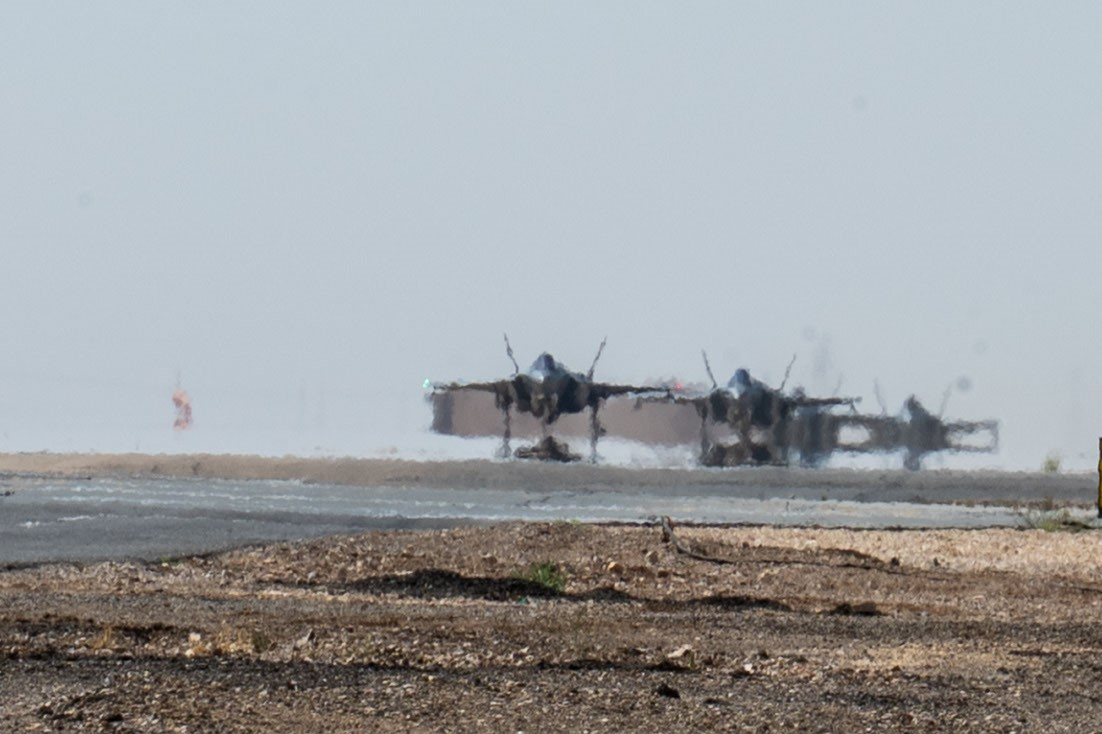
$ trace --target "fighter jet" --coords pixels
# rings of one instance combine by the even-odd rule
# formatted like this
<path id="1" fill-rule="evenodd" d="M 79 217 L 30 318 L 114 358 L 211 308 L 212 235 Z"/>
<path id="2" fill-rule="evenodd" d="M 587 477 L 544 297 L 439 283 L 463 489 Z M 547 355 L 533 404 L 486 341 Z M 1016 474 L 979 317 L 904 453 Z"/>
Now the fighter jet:
<path id="1" fill-rule="evenodd" d="M 710 466 L 734 466 L 748 464 L 787 464 L 797 455 L 801 466 L 819 467 L 834 453 L 903 453 L 904 469 L 919 470 L 926 455 L 940 452 L 997 452 L 999 440 L 998 420 L 948 421 L 932 413 L 913 395 L 908 398 L 899 414 L 863 415 L 855 408 L 860 398 L 808 398 L 799 387 L 790 394 L 774 389 L 751 377 L 746 369 L 739 369 L 725 388 L 715 388 L 707 395 L 695 399 L 702 420 L 701 463 Z M 736 441 L 725 443 L 712 440 L 707 429 L 718 424 L 728 426 Z"/>
<path id="2" fill-rule="evenodd" d="M 788 376 L 787 370 L 781 388 L 775 389 L 752 377 L 746 369 L 738 369 L 725 388 L 717 387 L 705 354 L 705 365 L 714 387 L 710 393 L 688 397 L 701 415 L 701 463 L 708 466 L 728 466 L 772 464 L 788 465 L 795 457 L 805 467 L 819 467 L 836 452 L 855 454 L 902 452 L 904 468 L 917 471 L 926 456 L 939 452 L 997 452 L 999 440 L 998 422 L 994 420 L 968 421 L 948 421 L 926 409 L 914 395 L 908 398 L 899 414 L 866 415 L 858 413 L 856 407 L 861 398 L 808 398 L 800 387 L 786 395 L 783 388 Z M 733 440 L 715 440 L 711 433 L 725 428 Z"/>
<path id="3" fill-rule="evenodd" d="M 903 450 L 904 469 L 919 470 L 925 457 L 929 454 L 944 451 L 954 452 L 989 453 L 997 452 L 999 445 L 999 421 L 992 419 L 973 421 L 946 421 L 939 415 L 933 414 L 912 394 L 898 415 L 851 415 L 842 417 L 835 431 L 834 449 L 852 453 L 888 453 Z M 846 439 L 839 439 L 838 435 L 846 435 Z"/>
<path id="4" fill-rule="evenodd" d="M 701 418 L 701 463 L 707 466 L 726 466 L 774 464 L 788 465 L 793 452 L 798 453 L 802 465 L 818 466 L 829 452 L 824 453 L 821 438 L 824 422 L 834 408 L 847 406 L 852 410 L 860 398 L 837 397 L 810 398 L 800 388 L 785 394 L 783 384 L 787 382 L 788 370 L 780 388 L 775 389 L 752 377 L 746 368 L 739 368 L 723 388 L 717 385 L 706 354 L 702 351 L 707 372 L 712 382 L 712 390 L 705 394 L 669 395 L 667 399 L 694 404 Z M 720 431 L 726 432 L 726 440 L 716 438 L 714 434 Z"/>
<path id="5" fill-rule="evenodd" d="M 662 387 L 611 384 L 593 381 L 594 372 L 607 340 L 603 340 L 587 373 L 573 372 L 547 352 L 541 353 L 525 372 L 520 370 L 506 334 L 505 339 L 507 355 L 513 363 L 514 371 L 510 377 L 490 382 L 431 384 L 433 397 L 464 391 L 481 391 L 493 394 L 496 407 L 502 411 L 504 427 L 501 455 L 569 462 L 579 460 L 580 456 L 571 452 L 566 443 L 555 440 L 549 429 L 562 415 L 580 413 L 588 408 L 590 412 L 590 461 L 596 461 L 596 446 L 602 431 L 597 413 L 604 401 L 613 396 L 665 392 Z M 539 443 L 510 452 L 511 416 L 514 409 L 537 418 L 544 436 Z"/>

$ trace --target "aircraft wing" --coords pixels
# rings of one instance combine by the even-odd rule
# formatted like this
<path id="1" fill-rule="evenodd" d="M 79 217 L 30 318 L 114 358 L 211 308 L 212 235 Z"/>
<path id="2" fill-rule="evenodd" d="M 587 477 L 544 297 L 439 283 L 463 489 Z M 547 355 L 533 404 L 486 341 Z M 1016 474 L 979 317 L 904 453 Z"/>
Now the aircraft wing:
<path id="1" fill-rule="evenodd" d="M 615 396 L 626 395 L 644 395 L 651 394 L 664 396 L 670 393 L 669 389 L 658 387 L 648 386 L 621 385 L 602 383 L 592 383 L 590 386 L 590 391 L 603 399 Z"/>
<path id="2" fill-rule="evenodd" d="M 693 445 L 699 442 L 700 418 L 695 408 L 687 404 L 641 398 L 637 400 L 628 399 L 614 400 L 601 408 L 600 421 L 607 437 L 632 440 L 653 445 Z M 433 411 L 431 428 L 435 433 L 468 437 L 502 437 L 503 418 L 492 391 L 442 389 L 427 396 Z M 577 414 L 563 414 L 555 423 L 555 435 L 561 437 L 589 437 L 591 429 L 589 413 L 585 411 Z M 514 438 L 538 438 L 543 435 L 540 421 L 527 413 L 514 411 L 511 418 L 511 431 Z"/>
<path id="3" fill-rule="evenodd" d="M 800 397 L 793 397 L 788 398 L 794 407 L 810 407 L 817 408 L 821 407 L 848 406 L 855 409 L 857 403 L 862 402 L 860 397 L 853 398 L 843 397 L 817 398 Z"/>
<path id="4" fill-rule="evenodd" d="M 499 380 L 488 382 L 460 383 L 431 383 L 432 391 L 437 392 L 464 391 L 476 391 L 496 393 L 504 389 L 507 389 L 510 384 L 510 380 Z"/>

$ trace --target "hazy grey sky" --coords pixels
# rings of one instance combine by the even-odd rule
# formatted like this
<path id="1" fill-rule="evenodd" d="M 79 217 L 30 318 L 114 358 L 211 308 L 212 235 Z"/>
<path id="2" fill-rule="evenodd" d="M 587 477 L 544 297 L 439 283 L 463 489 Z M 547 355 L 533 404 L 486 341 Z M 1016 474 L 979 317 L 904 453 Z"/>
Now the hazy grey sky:
<path id="1" fill-rule="evenodd" d="M 623 381 L 670 375 L 704 380 L 701 347 L 725 377 L 741 364 L 776 384 L 795 353 L 792 381 L 816 391 L 859 395 L 875 411 L 874 380 L 893 411 L 912 391 L 936 410 L 948 385 L 967 375 L 972 389 L 951 394 L 947 416 L 1003 420 L 1003 466 L 1037 468 L 1050 450 L 1078 468 L 1094 466 L 1102 387 L 1098 295 L 1102 222 L 1102 5 L 1087 2 L 847 3 L 546 3 L 7 2 L 0 5 L 0 197 L 5 358 L 0 364 L 0 450 L 207 450 L 279 452 L 319 446 L 344 453 L 407 445 L 428 423 L 422 379 L 493 378 L 510 372 L 500 335 L 507 330 L 523 364 L 545 348 L 576 369 L 586 369 L 603 335 L 609 339 L 597 376 Z M 174 437 L 170 396 L 178 374 L 195 401 L 196 429 Z"/>

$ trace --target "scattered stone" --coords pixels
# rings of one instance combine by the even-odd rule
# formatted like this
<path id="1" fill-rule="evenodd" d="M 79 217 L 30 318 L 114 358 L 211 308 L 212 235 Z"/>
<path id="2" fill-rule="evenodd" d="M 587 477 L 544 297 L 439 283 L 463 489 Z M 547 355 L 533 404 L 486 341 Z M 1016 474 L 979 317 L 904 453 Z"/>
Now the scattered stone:
<path id="1" fill-rule="evenodd" d="M 666 655 L 667 659 L 676 660 L 683 658 L 687 656 L 691 659 L 694 652 L 693 646 L 687 644 L 679 647 Z"/>
<path id="2" fill-rule="evenodd" d="M 655 694 L 659 696 L 677 699 L 681 699 L 681 695 L 678 689 L 672 687 L 665 683 L 661 683 L 655 690 Z"/>

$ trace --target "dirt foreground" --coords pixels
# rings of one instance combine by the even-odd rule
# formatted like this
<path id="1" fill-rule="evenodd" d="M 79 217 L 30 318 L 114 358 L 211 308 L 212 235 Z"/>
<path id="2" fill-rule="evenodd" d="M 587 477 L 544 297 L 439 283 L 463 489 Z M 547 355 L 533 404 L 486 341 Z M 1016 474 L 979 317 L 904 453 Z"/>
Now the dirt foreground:
<path id="1" fill-rule="evenodd" d="M 592 731 L 1096 731 L 1102 688 L 1102 546 L 1095 530 L 858 531 L 814 529 L 675 527 L 671 539 L 658 527 L 596 526 L 562 522 L 429 531 L 369 533 L 140 564 L 50 565 L 0 571 L 0 730 L 9 731 L 219 732 Z"/>

